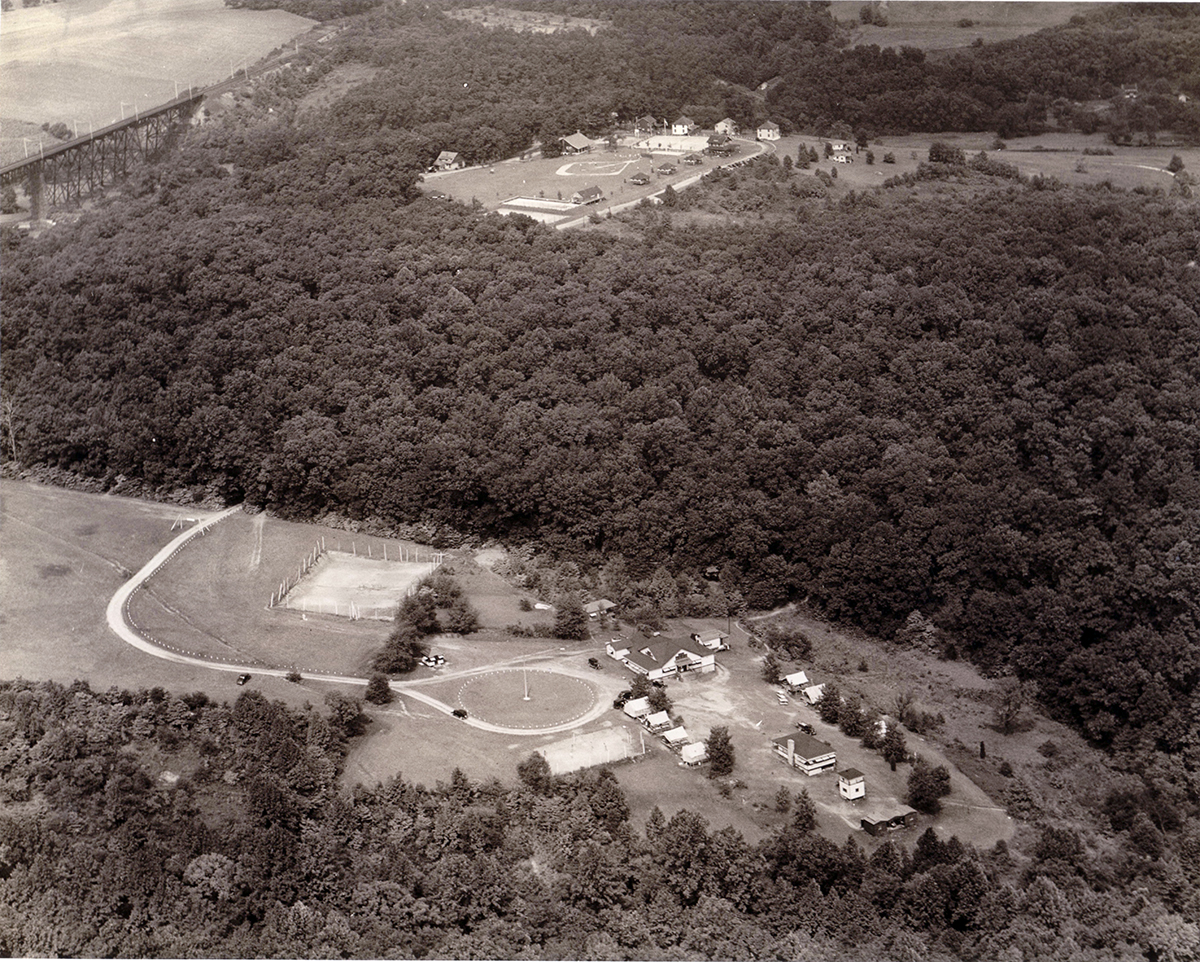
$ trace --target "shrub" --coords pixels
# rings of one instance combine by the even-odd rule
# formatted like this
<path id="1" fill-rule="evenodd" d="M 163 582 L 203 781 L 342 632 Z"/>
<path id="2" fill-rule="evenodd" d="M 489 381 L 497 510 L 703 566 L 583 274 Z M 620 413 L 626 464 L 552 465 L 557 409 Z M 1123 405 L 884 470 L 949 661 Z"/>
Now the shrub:
<path id="1" fill-rule="evenodd" d="M 941 808 L 940 799 L 950 793 L 951 789 L 949 773 L 945 766 L 930 767 L 924 760 L 919 759 L 909 776 L 906 800 L 911 807 L 928 814 L 937 814 Z"/>
<path id="2" fill-rule="evenodd" d="M 961 148 L 952 146 L 940 141 L 935 141 L 929 146 L 928 159 L 930 163 L 954 165 L 954 166 L 963 166 L 966 162 L 965 152 Z"/>
<path id="3" fill-rule="evenodd" d="M 287 681 L 294 683 L 299 683 L 302 681 L 302 677 L 300 673 L 296 671 L 290 671 L 285 677 Z"/>
<path id="4" fill-rule="evenodd" d="M 364 698 L 369 702 L 381 705 L 391 703 L 393 696 L 386 676 L 380 672 L 370 676 Z"/>

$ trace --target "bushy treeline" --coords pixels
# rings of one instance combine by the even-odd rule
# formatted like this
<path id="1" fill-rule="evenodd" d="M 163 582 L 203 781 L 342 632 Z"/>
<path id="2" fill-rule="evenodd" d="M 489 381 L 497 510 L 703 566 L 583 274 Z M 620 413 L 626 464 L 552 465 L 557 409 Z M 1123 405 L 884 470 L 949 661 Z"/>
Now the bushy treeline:
<path id="1" fill-rule="evenodd" d="M 1200 94 L 1200 15 L 1188 4 L 1142 5 L 1112 4 L 1108 9 L 1072 19 L 1069 24 L 928 61 L 920 49 L 866 46 L 844 51 L 821 47 L 789 67 L 767 93 L 767 106 L 796 125 L 823 128 L 836 121 L 881 132 L 964 130 L 995 130 L 1005 137 L 1039 132 L 1046 127 L 1050 107 L 1056 123 L 1088 132 L 1106 128 L 1116 134 L 1172 128 L 1192 138 L 1200 134 L 1200 109 L 1178 100 L 1178 93 Z M 1087 100 L 1115 98 L 1123 84 L 1140 87 L 1137 100 L 1115 100 L 1111 113 L 1100 113 L 1081 104 Z"/>
<path id="2" fill-rule="evenodd" d="M 328 958 L 866 958 L 1133 957 L 1186 958 L 1200 946 L 1195 919 L 1199 836 L 1194 822 L 1168 842 L 1132 799 L 1112 799 L 1115 812 L 1137 811 L 1114 845 L 1088 846 L 1075 831 L 1046 827 L 1020 860 L 1002 845 L 985 852 L 926 831 L 911 851 L 888 841 L 868 856 L 851 838 L 840 846 L 815 833 L 813 805 L 802 793 L 782 826 L 758 845 L 683 810 L 668 820 L 656 809 L 643 827 L 633 827 L 619 780 L 607 771 L 554 779 L 536 756 L 521 765 L 517 784 L 474 783 L 457 771 L 431 788 L 397 779 L 351 792 L 335 789 L 346 732 L 346 712 L 294 711 L 248 691 L 231 706 L 153 691 L 93 693 L 83 684 L 11 682 L 0 684 L 0 947 L 6 955 Z"/>
<path id="3" fill-rule="evenodd" d="M 537 541 L 591 569 L 620 557 L 627 578 L 642 581 L 723 566 L 721 592 L 758 608 L 804 596 L 831 615 L 889 635 L 918 609 L 973 659 L 1037 678 L 1047 705 L 1100 741 L 1150 739 L 1166 750 L 1196 752 L 1197 432 L 1195 345 L 1200 339 L 1192 211 L 1166 200 L 1092 191 L 1045 192 L 1015 186 L 973 196 L 822 207 L 797 201 L 786 224 L 674 231 L 659 217 L 621 241 L 600 233 L 557 234 L 522 218 L 485 217 L 433 200 L 406 204 L 383 173 L 373 180 L 313 158 L 329 142 L 225 171 L 201 147 L 151 174 L 141 196 L 90 214 L 41 238 L 13 240 L 5 256 L 5 454 L 98 477 L 136 476 L 168 488 L 198 484 L 302 518 L 330 511 L 384 523 L 428 521 L 450 530 Z"/>

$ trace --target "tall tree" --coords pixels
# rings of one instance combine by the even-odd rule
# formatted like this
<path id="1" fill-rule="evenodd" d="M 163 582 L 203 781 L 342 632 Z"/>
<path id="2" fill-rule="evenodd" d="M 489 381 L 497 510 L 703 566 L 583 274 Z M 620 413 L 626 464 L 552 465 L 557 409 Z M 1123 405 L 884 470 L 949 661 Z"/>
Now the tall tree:
<path id="1" fill-rule="evenodd" d="M 710 765 L 709 771 L 710 777 L 725 777 L 733 772 L 736 761 L 734 748 L 727 726 L 717 726 L 712 728 L 705 743 Z"/>

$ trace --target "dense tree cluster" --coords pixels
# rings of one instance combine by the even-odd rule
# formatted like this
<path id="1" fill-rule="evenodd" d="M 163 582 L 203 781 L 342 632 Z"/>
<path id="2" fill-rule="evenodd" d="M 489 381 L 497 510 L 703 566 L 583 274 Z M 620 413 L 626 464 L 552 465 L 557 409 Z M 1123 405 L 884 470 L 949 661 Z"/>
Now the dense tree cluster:
<path id="1" fill-rule="evenodd" d="M 1004 137 L 1041 132 L 1050 121 L 1089 132 L 1104 127 L 1115 133 L 1172 128 L 1189 136 L 1200 136 L 1200 108 L 1178 100 L 1177 93 L 1200 94 L 1200 15 L 1188 4 L 1139 5 L 1113 4 L 1063 25 L 1015 39 L 976 47 L 933 61 L 915 47 L 883 48 L 871 44 L 848 50 L 817 46 L 789 67 L 767 93 L 767 106 L 782 118 L 822 133 L 836 123 L 886 132 L 965 130 L 997 130 Z M 1122 100 L 1119 95 L 1121 85 L 1139 85 L 1137 100 Z M 1099 112 L 1081 102 L 1110 98 L 1111 110 Z"/>
<path id="2" fill-rule="evenodd" d="M 984 852 L 926 830 L 911 851 L 888 841 L 868 856 L 851 838 L 840 846 L 815 833 L 817 813 L 806 792 L 795 797 L 787 824 L 756 845 L 685 810 L 667 819 L 656 809 L 638 832 L 616 776 L 606 771 L 554 779 L 540 755 L 522 761 L 516 786 L 473 782 L 457 771 L 432 788 L 397 780 L 347 793 L 335 787 L 347 735 L 336 714 L 290 710 L 247 691 L 231 706 L 159 691 L 93 693 L 86 685 L 0 683 L 0 946 L 6 955 L 185 957 L 684 958 L 988 958 L 1034 956 L 1187 958 L 1198 950 L 1196 865 L 1142 813 L 1130 818 L 1117 845 L 1089 846 L 1071 829 L 1045 828 L 1026 859 L 1013 860 L 1003 845 Z M 1177 842 L 1194 856 L 1200 844 L 1194 820 Z M 1111 885 L 1118 878 L 1138 888 L 1134 897 Z M 1138 803 L 1113 800 L 1114 816 Z"/>

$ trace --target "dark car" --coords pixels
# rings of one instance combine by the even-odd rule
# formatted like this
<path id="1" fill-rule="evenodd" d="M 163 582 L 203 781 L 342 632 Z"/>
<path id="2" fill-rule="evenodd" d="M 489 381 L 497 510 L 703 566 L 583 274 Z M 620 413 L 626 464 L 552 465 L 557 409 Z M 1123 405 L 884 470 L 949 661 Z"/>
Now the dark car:
<path id="1" fill-rule="evenodd" d="M 809 735 L 815 735 L 815 729 L 811 724 L 805 723 L 799 723 L 797 727 L 802 732 Z"/>
<path id="2" fill-rule="evenodd" d="M 588 659 L 588 666 L 593 669 L 597 670 L 601 670 L 602 667 L 597 658 L 592 657 Z"/>
<path id="3" fill-rule="evenodd" d="M 452 715 L 457 718 L 461 719 L 465 719 L 469 716 L 466 710 L 459 708 L 461 709 L 455 709 L 452 711 Z"/>
<path id="4" fill-rule="evenodd" d="M 252 676 L 248 673 L 243 673 L 238 676 L 236 681 L 237 685 L 242 686 L 246 684 L 250 680 Z"/>

